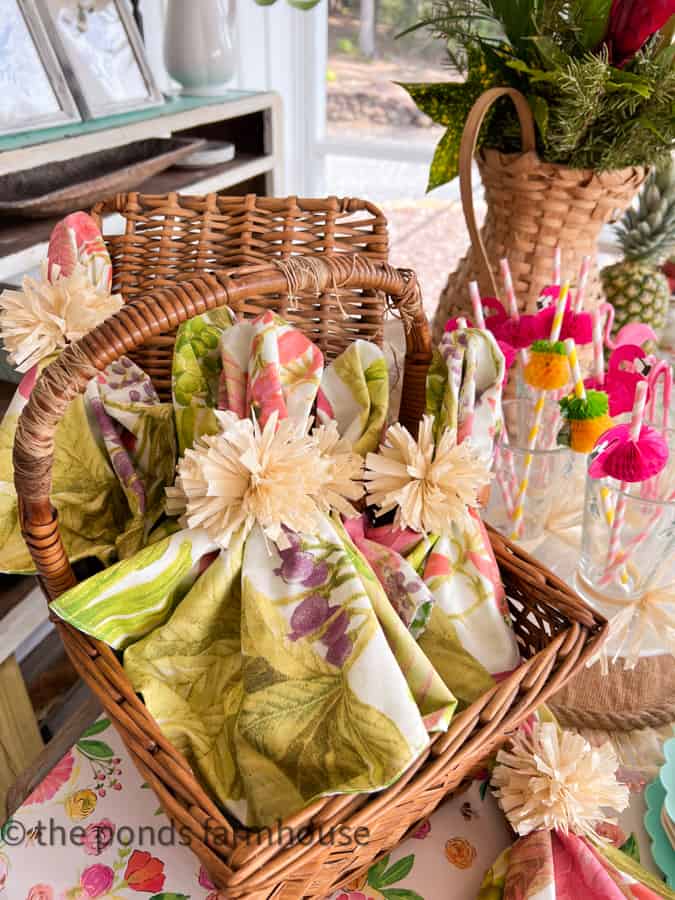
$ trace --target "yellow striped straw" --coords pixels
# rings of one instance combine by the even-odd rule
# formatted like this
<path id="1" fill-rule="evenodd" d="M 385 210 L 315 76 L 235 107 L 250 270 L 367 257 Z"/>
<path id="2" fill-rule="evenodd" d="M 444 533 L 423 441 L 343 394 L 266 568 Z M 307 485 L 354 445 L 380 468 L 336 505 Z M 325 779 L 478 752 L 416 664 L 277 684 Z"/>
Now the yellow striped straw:
<path id="1" fill-rule="evenodd" d="M 541 424 L 546 395 L 546 391 L 540 390 L 536 396 L 533 424 L 528 435 L 527 450 L 524 461 L 523 472 L 513 510 L 511 539 L 516 540 L 520 535 L 523 519 L 524 507 L 533 457 Z M 559 339 L 569 291 L 569 281 L 566 281 L 560 291 L 551 328 L 550 339 L 553 343 Z"/>
<path id="2" fill-rule="evenodd" d="M 580 368 L 575 342 L 573 338 L 569 338 L 564 341 L 572 376 L 574 387 L 574 392 L 577 398 L 582 399 L 586 399 L 586 392 Z"/>

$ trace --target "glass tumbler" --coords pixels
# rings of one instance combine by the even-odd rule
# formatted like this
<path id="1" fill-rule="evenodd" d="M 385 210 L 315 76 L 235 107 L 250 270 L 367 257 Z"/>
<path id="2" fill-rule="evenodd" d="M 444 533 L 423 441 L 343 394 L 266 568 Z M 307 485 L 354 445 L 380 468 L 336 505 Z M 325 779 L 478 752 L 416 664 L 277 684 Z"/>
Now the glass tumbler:
<path id="1" fill-rule="evenodd" d="M 611 620 L 623 611 L 621 619 L 615 622 L 607 651 L 611 655 L 631 657 L 637 652 L 642 656 L 656 655 L 667 650 L 664 640 L 675 628 L 675 431 L 669 430 L 666 434 L 670 450 L 668 463 L 660 474 L 642 483 L 626 484 L 611 478 L 597 479 L 587 476 L 582 531 L 582 544 L 576 579 L 576 588 L 589 603 Z"/>
<path id="2" fill-rule="evenodd" d="M 540 539 L 549 528 L 555 530 L 564 529 L 581 522 L 583 490 L 585 471 L 585 457 L 557 443 L 561 422 L 558 404 L 554 397 L 548 397 L 545 403 L 541 425 L 528 476 L 528 484 L 523 503 L 523 516 L 518 541 L 526 543 Z M 528 440 L 534 419 L 534 397 L 521 397 L 503 402 L 505 429 L 496 444 L 494 468 L 495 476 L 485 517 L 495 528 L 508 537 L 513 535 L 512 509 L 526 468 Z"/>

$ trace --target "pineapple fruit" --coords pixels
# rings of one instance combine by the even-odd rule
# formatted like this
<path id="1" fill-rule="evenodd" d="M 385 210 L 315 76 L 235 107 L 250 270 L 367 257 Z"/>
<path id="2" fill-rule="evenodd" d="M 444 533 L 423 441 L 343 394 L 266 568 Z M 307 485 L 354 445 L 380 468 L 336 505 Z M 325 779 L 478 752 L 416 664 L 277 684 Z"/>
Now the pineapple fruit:
<path id="1" fill-rule="evenodd" d="M 675 244 L 675 166 L 671 160 L 654 170 L 649 176 L 639 197 L 638 205 L 627 210 L 615 231 L 616 236 L 623 253 L 623 260 L 601 270 L 602 285 L 607 300 L 615 309 L 614 331 L 633 321 L 640 321 L 650 325 L 658 335 L 663 328 L 667 319 L 670 297 L 670 285 L 661 268 Z"/>

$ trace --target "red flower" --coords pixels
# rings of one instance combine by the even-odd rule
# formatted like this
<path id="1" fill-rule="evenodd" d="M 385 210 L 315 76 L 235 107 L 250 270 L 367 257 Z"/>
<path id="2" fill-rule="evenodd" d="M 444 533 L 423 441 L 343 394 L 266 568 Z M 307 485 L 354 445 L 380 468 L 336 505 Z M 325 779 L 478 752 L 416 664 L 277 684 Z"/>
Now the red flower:
<path id="1" fill-rule="evenodd" d="M 675 12 L 675 0 L 613 0 L 608 26 L 608 30 L 604 40 L 610 51 L 610 57 L 614 65 L 620 66 L 629 61 L 652 35 L 660 29 Z"/>
<path id="2" fill-rule="evenodd" d="M 135 850 L 130 857 L 125 873 L 125 880 L 128 887 L 135 891 L 155 893 L 161 891 L 165 883 L 164 864 L 157 858 L 153 857 L 148 852 Z"/>

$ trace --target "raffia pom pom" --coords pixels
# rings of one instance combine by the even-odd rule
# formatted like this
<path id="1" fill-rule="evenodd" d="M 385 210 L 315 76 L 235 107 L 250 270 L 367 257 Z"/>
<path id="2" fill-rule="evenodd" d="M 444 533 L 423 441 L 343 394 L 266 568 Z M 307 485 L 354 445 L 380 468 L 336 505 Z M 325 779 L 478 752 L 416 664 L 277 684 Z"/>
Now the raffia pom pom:
<path id="1" fill-rule="evenodd" d="M 352 450 L 352 444 L 347 440 L 340 437 L 335 420 L 329 422 L 316 428 L 312 433 L 311 437 L 317 448 L 323 468 L 322 483 L 322 491 L 318 498 L 320 506 L 327 512 L 334 510 L 348 517 L 359 514 L 350 501 L 356 501 L 362 497 L 365 489 L 361 480 L 363 468 L 363 458 Z"/>
<path id="2" fill-rule="evenodd" d="M 481 489 L 491 482 L 491 474 L 467 440 L 457 445 L 455 433 L 446 428 L 436 443 L 433 436 L 433 417 L 425 414 L 420 425 L 417 442 L 399 422 L 389 427 L 378 453 L 367 454 L 364 478 L 369 499 L 383 513 L 396 509 L 394 524 L 401 529 L 409 528 L 417 532 L 436 533 L 447 531 L 454 522 L 461 525 L 469 519 L 468 509 L 479 506 Z"/>
<path id="3" fill-rule="evenodd" d="M 597 837 L 595 826 L 606 819 L 605 808 L 620 812 L 628 806 L 629 790 L 615 778 L 619 763 L 610 743 L 594 748 L 581 735 L 568 731 L 560 731 L 554 723 L 536 723 L 529 734 L 523 728 L 513 737 L 510 748 L 499 751 L 492 778 L 499 803 L 514 830 L 522 836 L 541 829 Z"/>
<path id="4" fill-rule="evenodd" d="M 572 450 L 581 453 L 588 453 L 592 451 L 599 437 L 612 427 L 612 421 L 608 414 L 609 406 L 607 394 L 601 391 L 593 390 L 588 390 L 584 398 L 572 395 L 564 398 L 560 401 L 561 412 L 570 423 L 570 445 Z"/>
<path id="5" fill-rule="evenodd" d="M 570 381 L 570 370 L 564 342 L 559 341 L 555 342 L 540 340 L 533 343 L 529 351 L 529 358 L 524 370 L 524 377 L 527 384 L 539 390 L 555 390 L 565 386 Z"/>
<path id="6" fill-rule="evenodd" d="M 662 434 L 652 427 L 642 425 L 637 442 L 630 438 L 630 424 L 620 424 L 609 429 L 601 438 L 595 449 L 589 469 L 589 475 L 594 478 L 602 478 L 608 476 L 624 482 L 633 483 L 645 481 L 661 472 L 667 463 L 669 451 L 667 443 Z"/>
<path id="7" fill-rule="evenodd" d="M 24 276 L 21 290 L 6 289 L 0 296 L 0 334 L 10 362 L 19 372 L 25 372 L 42 359 L 83 336 L 121 308 L 124 303 L 120 294 L 110 294 L 108 276 L 104 272 L 99 282 L 92 282 L 90 269 L 79 262 L 75 263 L 69 275 L 61 275 L 56 265 L 52 266 L 50 282 L 47 273 L 48 263 L 44 262 L 41 269 L 42 281 Z"/>
<path id="8" fill-rule="evenodd" d="M 285 529 L 295 532 L 312 532 L 317 528 L 323 515 L 335 508 L 343 508 L 353 514 L 353 509 L 347 500 L 361 496 L 362 486 L 351 481 L 361 472 L 361 459 L 328 427 L 311 436 L 289 419 L 279 420 L 275 411 L 262 429 L 256 421 L 241 419 L 231 412 L 217 412 L 221 433 L 202 436 L 193 449 L 188 449 L 178 465 L 175 485 L 166 489 L 168 515 L 181 515 L 181 525 L 192 528 L 203 527 L 212 539 L 226 549 L 236 533 L 249 531 L 255 523 L 261 527 L 266 538 L 282 545 L 286 545 Z"/>

